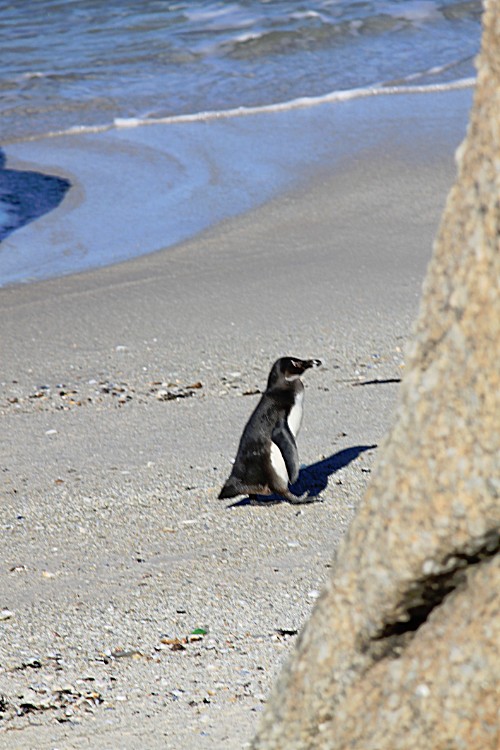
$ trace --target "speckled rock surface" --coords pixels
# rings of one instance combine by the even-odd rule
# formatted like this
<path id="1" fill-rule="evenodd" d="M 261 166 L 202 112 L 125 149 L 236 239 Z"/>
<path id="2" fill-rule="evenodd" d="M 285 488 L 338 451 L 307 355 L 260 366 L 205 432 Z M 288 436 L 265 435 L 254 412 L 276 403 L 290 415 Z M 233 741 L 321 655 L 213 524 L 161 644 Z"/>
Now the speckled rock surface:
<path id="1" fill-rule="evenodd" d="M 254 749 L 373 748 L 498 748 L 500 737 L 499 663 L 500 567 L 498 558 L 500 515 L 500 7 L 491 1 L 486 7 L 477 89 L 467 137 L 458 154 L 458 177 L 448 199 L 428 273 L 413 342 L 407 350 L 407 368 L 402 385 L 396 423 L 385 444 L 370 487 L 339 552 L 325 591 L 300 637 L 296 651 L 279 678 L 253 745 Z"/>

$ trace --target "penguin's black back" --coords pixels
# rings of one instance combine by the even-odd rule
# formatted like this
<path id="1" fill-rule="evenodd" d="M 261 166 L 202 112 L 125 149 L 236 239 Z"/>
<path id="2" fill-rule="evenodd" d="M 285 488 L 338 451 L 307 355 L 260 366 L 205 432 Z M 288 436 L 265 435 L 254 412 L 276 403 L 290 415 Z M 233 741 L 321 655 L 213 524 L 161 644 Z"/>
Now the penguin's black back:
<path id="1" fill-rule="evenodd" d="M 270 458 L 271 440 L 274 428 L 279 421 L 286 418 L 295 401 L 295 385 L 301 381 L 295 381 L 283 387 L 275 386 L 265 391 L 246 425 L 242 434 L 233 467 L 229 478 L 221 492 L 220 497 L 231 497 L 247 492 L 247 487 L 255 486 L 264 488 L 269 485 L 271 469 Z"/>

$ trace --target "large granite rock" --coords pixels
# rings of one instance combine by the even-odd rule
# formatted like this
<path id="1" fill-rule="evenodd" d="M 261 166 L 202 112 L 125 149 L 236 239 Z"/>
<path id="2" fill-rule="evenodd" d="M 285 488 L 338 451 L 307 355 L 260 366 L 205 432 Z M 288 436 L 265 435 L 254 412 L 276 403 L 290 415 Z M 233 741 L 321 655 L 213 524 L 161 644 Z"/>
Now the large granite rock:
<path id="1" fill-rule="evenodd" d="M 483 40 L 476 92 L 467 137 L 458 154 L 458 177 L 448 199 L 426 281 L 414 338 L 409 350 L 395 427 L 387 438 L 373 481 L 339 553 L 327 587 L 300 637 L 296 652 L 280 676 L 253 745 L 255 750 L 429 748 L 433 750 L 497 750 L 500 746 L 500 182 L 500 3 L 491 1 L 485 5 Z"/>

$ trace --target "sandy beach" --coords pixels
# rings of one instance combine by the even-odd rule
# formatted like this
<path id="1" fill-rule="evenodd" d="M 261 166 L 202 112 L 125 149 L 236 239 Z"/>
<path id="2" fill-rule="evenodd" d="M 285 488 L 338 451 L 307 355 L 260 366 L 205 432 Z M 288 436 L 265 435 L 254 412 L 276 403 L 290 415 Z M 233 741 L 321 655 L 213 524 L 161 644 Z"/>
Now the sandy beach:
<path id="1" fill-rule="evenodd" d="M 248 747 L 273 680 L 321 591 L 338 543 L 348 529 L 393 416 L 409 336 L 441 212 L 455 173 L 454 152 L 465 133 L 471 90 L 394 98 L 390 104 L 351 104 L 351 121 L 345 110 L 331 160 L 302 170 L 300 179 L 265 202 L 166 249 L 108 267 L 0 290 L 2 535 L 0 559 L 0 748 L 7 750 L 65 750 L 86 748 L 239 750 Z M 321 358 L 324 367 L 306 374 L 305 415 L 298 443 L 303 468 L 298 485 L 317 496 L 317 502 L 300 508 L 284 503 L 253 505 L 216 500 L 230 467 L 241 431 L 263 388 L 272 362 L 282 354 Z M 59 217 L 61 224 L 93 196 L 84 196 L 69 209 L 63 204 L 41 222 L 40 237 L 47 241 Z M 37 221 L 11 237 L 19 245 L 26 228 L 30 242 L 37 242 Z M 384 117 L 374 118 L 374 106 L 384 106 Z M 356 144 L 356 132 L 374 135 Z M 77 233 L 82 218 L 67 230 Z"/>

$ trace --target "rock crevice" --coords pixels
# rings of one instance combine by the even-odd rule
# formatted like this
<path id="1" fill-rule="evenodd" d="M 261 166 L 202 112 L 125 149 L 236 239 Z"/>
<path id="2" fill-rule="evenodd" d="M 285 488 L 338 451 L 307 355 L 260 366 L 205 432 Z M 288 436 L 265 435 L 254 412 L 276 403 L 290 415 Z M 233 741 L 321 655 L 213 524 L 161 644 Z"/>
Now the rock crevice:
<path id="1" fill-rule="evenodd" d="M 382 628 L 360 647 L 363 652 L 376 654 L 376 660 L 388 655 L 399 657 L 401 648 L 407 645 L 412 635 L 427 621 L 435 609 L 440 606 L 446 597 L 458 589 L 467 585 L 470 568 L 479 565 L 500 553 L 500 530 L 496 528 L 487 532 L 475 550 L 458 550 L 447 554 L 442 563 L 428 562 L 433 572 L 414 581 L 397 606 L 397 610 L 405 612 L 405 617 L 387 621 Z"/>

